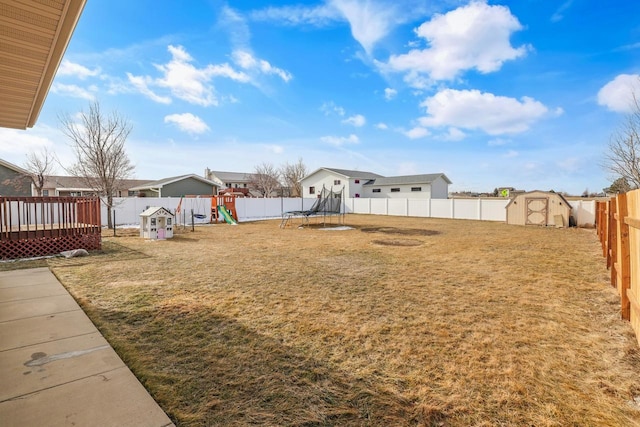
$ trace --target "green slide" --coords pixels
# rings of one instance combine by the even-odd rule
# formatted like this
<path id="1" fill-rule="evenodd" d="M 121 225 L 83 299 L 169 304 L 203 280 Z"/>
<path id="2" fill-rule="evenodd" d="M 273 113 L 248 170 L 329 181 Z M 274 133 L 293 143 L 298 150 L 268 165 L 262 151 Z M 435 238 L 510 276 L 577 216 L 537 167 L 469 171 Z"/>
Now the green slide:
<path id="1" fill-rule="evenodd" d="M 221 213 L 223 217 L 226 222 L 232 225 L 237 225 L 237 224 L 236 220 L 232 217 L 230 213 L 224 205 L 217 206 L 220 213 Z"/>

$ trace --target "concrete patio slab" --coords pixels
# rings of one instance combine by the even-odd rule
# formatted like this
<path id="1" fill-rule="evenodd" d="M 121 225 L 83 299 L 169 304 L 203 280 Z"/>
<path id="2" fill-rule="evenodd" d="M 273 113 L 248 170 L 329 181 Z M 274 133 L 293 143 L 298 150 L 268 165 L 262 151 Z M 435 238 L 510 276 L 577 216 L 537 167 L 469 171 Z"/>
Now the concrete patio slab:
<path id="1" fill-rule="evenodd" d="M 169 426 L 173 425 L 162 411 L 157 410 L 157 405 L 140 383 L 131 381 L 131 374 L 126 366 L 103 374 L 82 379 L 5 402 L 0 403 L 0 420 L 3 420 L 2 425 L 7 427 L 40 426 L 99 426 L 108 427 L 135 426 L 144 427 Z M 65 401 L 63 405 L 51 403 Z"/>
<path id="2" fill-rule="evenodd" d="M 96 329 L 82 310 L 78 309 L 73 311 L 34 317 L 3 322 L 0 322 L 0 351 L 37 344 L 44 343 L 55 340 L 93 333 Z"/>
<path id="3" fill-rule="evenodd" d="M 84 425 L 165 427 L 174 425 L 94 326 L 75 301 L 47 268 L 0 272 L 0 385 L 0 422 L 2 426 Z"/>

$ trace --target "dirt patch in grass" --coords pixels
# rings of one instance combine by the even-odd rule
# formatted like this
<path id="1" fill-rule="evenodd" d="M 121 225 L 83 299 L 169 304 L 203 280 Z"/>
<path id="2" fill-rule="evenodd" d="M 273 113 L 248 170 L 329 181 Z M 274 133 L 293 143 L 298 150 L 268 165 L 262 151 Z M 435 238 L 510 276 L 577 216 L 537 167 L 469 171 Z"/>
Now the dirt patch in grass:
<path id="1" fill-rule="evenodd" d="M 403 246 L 407 247 L 412 246 L 419 246 L 423 244 L 423 242 L 419 240 L 411 239 L 379 239 L 377 240 L 373 240 L 372 243 L 377 245 L 390 246 Z"/>
<path id="2" fill-rule="evenodd" d="M 379 426 L 401 425 L 492 426 L 639 425 L 640 412 L 633 401 L 640 393 L 640 353 L 629 323 L 620 320 L 619 299 L 609 280 L 593 230 L 518 227 L 486 222 L 348 215 L 347 225 L 371 232 L 326 232 L 311 228 L 279 229 L 280 220 L 200 227 L 162 242 L 148 242 L 136 236 L 104 238 L 105 252 L 80 260 L 49 259 L 51 268 L 146 387 L 178 426 L 302 425 Z M 421 246 L 371 245 L 371 238 L 384 241 L 383 234 L 392 234 L 388 240 L 417 240 Z"/>
<path id="3" fill-rule="evenodd" d="M 441 233 L 441 231 L 425 229 L 399 228 L 395 227 L 364 227 L 359 229 L 366 233 L 380 233 L 400 235 L 413 236 L 431 236 L 436 235 Z"/>

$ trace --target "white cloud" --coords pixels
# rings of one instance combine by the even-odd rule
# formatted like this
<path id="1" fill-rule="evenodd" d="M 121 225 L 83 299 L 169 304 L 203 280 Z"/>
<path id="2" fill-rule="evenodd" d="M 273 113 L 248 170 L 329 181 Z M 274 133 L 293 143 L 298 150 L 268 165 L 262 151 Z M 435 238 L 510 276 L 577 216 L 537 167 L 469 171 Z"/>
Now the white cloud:
<path id="1" fill-rule="evenodd" d="M 496 139 L 489 140 L 487 144 L 489 146 L 500 146 L 505 145 L 511 142 L 511 141 L 506 139 L 500 138 L 494 138 Z"/>
<path id="2" fill-rule="evenodd" d="M 92 101 L 96 98 L 92 91 L 85 89 L 76 85 L 70 84 L 54 83 L 51 88 L 52 92 L 63 96 L 67 96 L 84 99 Z M 97 88 L 95 86 L 91 86 L 90 89 L 96 90 Z"/>
<path id="3" fill-rule="evenodd" d="M 127 72 L 128 79 L 133 88 L 153 100 L 160 103 L 170 103 L 170 97 L 159 95 L 150 88 L 155 87 L 168 89 L 173 96 L 193 104 L 204 106 L 218 105 L 219 101 L 215 94 L 214 86 L 210 83 L 214 77 L 224 77 L 242 83 L 250 83 L 250 78 L 246 73 L 236 70 L 227 63 L 219 64 L 210 64 L 203 68 L 197 68 L 192 64 L 193 59 L 182 46 L 169 45 L 168 50 L 172 58 L 167 64 L 155 65 L 156 69 L 162 73 L 162 77 L 156 78 L 149 76 L 134 76 Z"/>
<path id="4" fill-rule="evenodd" d="M 448 141 L 458 141 L 462 140 L 467 136 L 464 132 L 459 129 L 454 127 L 450 127 L 446 135 L 444 135 L 444 139 Z"/>
<path id="5" fill-rule="evenodd" d="M 527 54 L 528 46 L 512 47 L 509 39 L 512 33 L 522 29 L 522 25 L 506 6 L 488 5 L 483 1 L 473 1 L 467 5 L 444 14 L 438 14 L 415 30 L 417 35 L 428 42 L 429 47 L 425 49 L 414 49 L 405 54 L 390 56 L 388 63 L 381 66 L 393 71 L 407 72 L 406 80 L 415 86 L 423 88 L 428 85 L 428 78 L 434 80 L 452 80 L 465 70 L 475 69 L 482 73 L 496 72 L 505 61 L 516 59 Z"/>
<path id="6" fill-rule="evenodd" d="M 319 110 L 322 111 L 325 116 L 328 116 L 332 114 L 336 114 L 340 116 L 344 116 L 345 112 L 344 108 L 337 105 L 332 101 L 323 103 Z"/>
<path id="7" fill-rule="evenodd" d="M 390 88 L 385 88 L 385 99 L 387 100 L 391 100 L 397 96 L 397 90 Z"/>
<path id="8" fill-rule="evenodd" d="M 94 68 L 93 70 L 79 64 L 70 61 L 65 59 L 61 63 L 58 69 L 57 74 L 59 76 L 72 76 L 76 77 L 80 79 L 86 79 L 87 77 L 91 77 L 98 76 L 101 71 L 99 67 Z"/>
<path id="9" fill-rule="evenodd" d="M 510 150 L 502 156 L 505 158 L 513 158 L 518 156 L 520 154 L 516 151 L 514 150 Z"/>
<path id="10" fill-rule="evenodd" d="M 548 108 L 541 103 L 529 97 L 524 97 L 519 100 L 487 93 L 482 93 L 477 90 L 462 90 L 444 89 L 420 104 L 426 108 L 427 116 L 420 118 L 420 125 L 427 127 L 451 126 L 464 129 L 481 130 L 491 135 L 511 134 L 525 132 L 537 120 L 547 114 Z"/>
<path id="11" fill-rule="evenodd" d="M 164 117 L 164 123 L 170 123 L 175 124 L 180 130 L 192 134 L 200 134 L 205 132 L 209 130 L 208 126 L 201 118 L 190 113 L 184 113 L 182 114 L 174 114 L 168 115 Z"/>
<path id="12" fill-rule="evenodd" d="M 251 19 L 258 21 L 272 21 L 287 25 L 311 25 L 320 27 L 328 24 L 340 18 L 340 15 L 335 8 L 327 5 L 313 7 L 295 6 L 272 7 L 252 12 Z"/>
<path id="13" fill-rule="evenodd" d="M 343 124 L 347 124 L 352 125 L 355 127 L 361 127 L 365 125 L 366 123 L 366 119 L 363 115 L 357 114 L 356 114 L 342 121 Z"/>
<path id="14" fill-rule="evenodd" d="M 597 96 L 598 104 L 604 106 L 613 111 L 623 113 L 628 113 L 633 110 L 634 100 L 633 96 L 640 98 L 640 75 L 636 74 L 620 74 L 600 89 Z"/>
<path id="15" fill-rule="evenodd" d="M 359 138 L 355 134 L 351 134 L 347 137 L 326 136 L 319 138 L 323 142 L 335 146 L 340 146 L 348 144 L 359 144 Z"/>
<path id="16" fill-rule="evenodd" d="M 393 3 L 387 4 L 380 2 L 368 0 L 334 0 L 330 3 L 349 21 L 353 38 L 358 41 L 365 51 L 370 54 L 376 43 L 388 34 L 395 24 L 393 18 L 397 13 L 395 10 L 396 6 Z"/>
<path id="17" fill-rule="evenodd" d="M 375 124 L 375 126 L 376 128 L 382 130 L 386 130 L 388 129 L 388 125 L 382 122 Z"/>
<path id="18" fill-rule="evenodd" d="M 427 128 L 422 127 L 418 126 L 413 128 L 408 131 L 403 132 L 408 138 L 413 139 L 417 139 L 422 138 L 429 135 L 430 133 Z"/>
<path id="19" fill-rule="evenodd" d="M 552 23 L 553 22 L 557 22 L 561 21 L 564 17 L 564 12 L 572 5 L 573 1 L 574 0 L 567 0 L 555 11 L 551 18 Z"/>
<path id="20" fill-rule="evenodd" d="M 37 133 L 32 130 L 26 130 L 28 131 L 14 129 L 0 128 L 0 153 L 3 153 L 2 157 L 5 159 L 7 154 L 21 154 L 25 155 L 30 152 L 38 152 L 45 147 L 49 149 L 54 145 L 49 137 Z M 16 165 L 21 166 L 22 163 L 15 163 Z"/>
<path id="21" fill-rule="evenodd" d="M 282 154 L 284 151 L 284 147 L 280 145 L 275 144 L 271 144 L 269 145 L 265 145 L 265 148 L 270 152 L 274 154 Z"/>
<path id="22" fill-rule="evenodd" d="M 147 76 L 134 76 L 130 73 L 126 73 L 129 81 L 137 91 L 141 93 L 156 102 L 164 104 L 170 104 L 172 101 L 170 97 L 165 96 L 161 96 L 152 91 L 148 86 L 149 84 L 153 84 L 153 80 Z"/>
<path id="23" fill-rule="evenodd" d="M 353 37 L 369 55 L 377 43 L 388 35 L 395 27 L 408 21 L 417 19 L 430 13 L 434 8 L 434 4 L 427 4 L 422 0 L 404 0 L 400 2 L 392 0 L 325 0 L 323 5 L 309 7 L 299 6 L 270 7 L 250 13 L 251 19 L 258 21 L 269 21 L 284 25 L 310 25 L 318 27 L 324 27 L 336 22 L 348 22 Z"/>
<path id="24" fill-rule="evenodd" d="M 242 68 L 249 70 L 257 70 L 268 75 L 276 75 L 286 82 L 288 82 L 293 78 L 292 74 L 282 69 L 273 66 L 268 62 L 264 60 L 256 58 L 247 51 L 237 50 L 233 52 L 233 61 Z"/>

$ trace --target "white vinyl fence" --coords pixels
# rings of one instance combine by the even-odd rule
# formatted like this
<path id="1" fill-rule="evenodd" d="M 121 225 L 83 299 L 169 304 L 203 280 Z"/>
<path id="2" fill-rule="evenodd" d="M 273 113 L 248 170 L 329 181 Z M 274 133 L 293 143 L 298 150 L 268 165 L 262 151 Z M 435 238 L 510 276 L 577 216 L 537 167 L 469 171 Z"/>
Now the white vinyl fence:
<path id="1" fill-rule="evenodd" d="M 376 198 L 347 198 L 344 202 L 344 213 L 351 213 L 396 216 L 426 217 L 506 222 L 506 206 L 509 199 L 398 199 Z M 284 212 L 310 209 L 317 198 L 236 198 L 236 209 L 240 222 L 264 219 L 280 218 Z M 137 225 L 140 221 L 139 215 L 150 206 L 163 207 L 174 213 L 181 198 L 115 198 L 115 221 L 116 225 Z M 197 217 L 194 222 L 199 223 L 210 223 L 211 197 L 182 198 L 181 211 L 177 224 L 191 224 L 191 211 Z M 595 224 L 595 201 L 571 201 L 574 216 L 578 225 Z M 101 220 L 103 225 L 107 223 L 107 210 L 103 204 Z"/>

